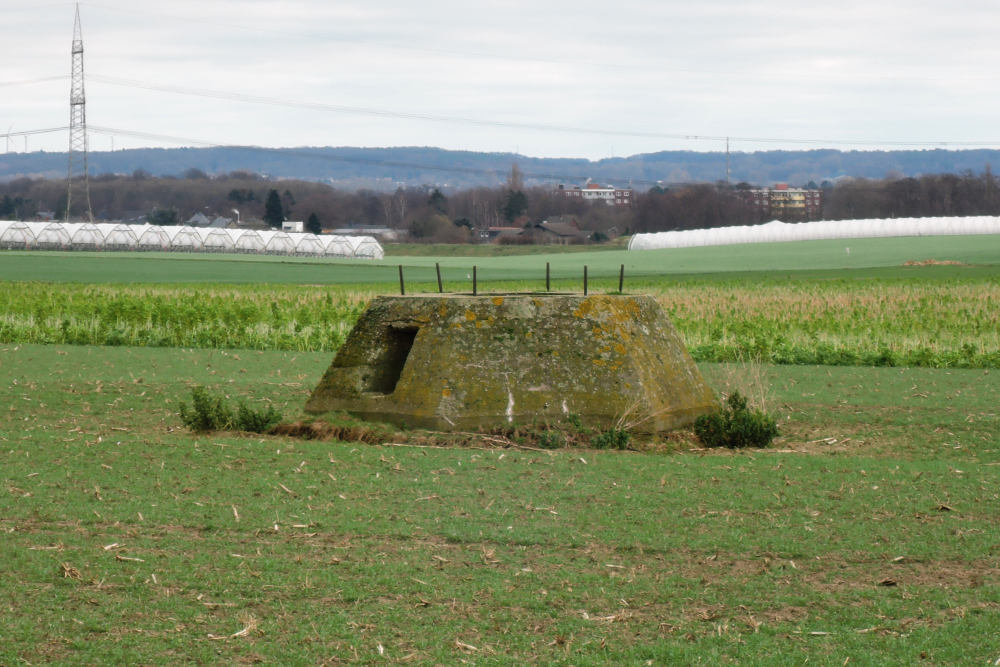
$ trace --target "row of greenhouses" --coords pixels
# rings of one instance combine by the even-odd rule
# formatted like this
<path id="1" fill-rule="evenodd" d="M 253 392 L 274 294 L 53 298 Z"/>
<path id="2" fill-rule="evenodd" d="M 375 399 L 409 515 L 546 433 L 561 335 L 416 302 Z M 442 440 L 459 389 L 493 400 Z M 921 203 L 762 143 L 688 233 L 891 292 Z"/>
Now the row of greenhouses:
<path id="1" fill-rule="evenodd" d="M 650 249 L 811 240 L 916 236 L 1000 234 L 1000 217 L 990 216 L 836 220 L 795 223 L 787 223 L 776 221 L 754 226 L 738 226 L 638 234 L 634 235 L 629 243 L 628 250 L 641 250 Z"/>
<path id="2" fill-rule="evenodd" d="M 18 250 L 145 251 L 171 251 L 272 254 L 317 257 L 338 257 L 372 259 L 383 259 L 384 251 L 380 243 L 372 236 L 320 235 L 272 230 L 237 229 L 182 226 L 134 225 L 114 223 L 28 222 L 0 220 L 0 249 Z"/>

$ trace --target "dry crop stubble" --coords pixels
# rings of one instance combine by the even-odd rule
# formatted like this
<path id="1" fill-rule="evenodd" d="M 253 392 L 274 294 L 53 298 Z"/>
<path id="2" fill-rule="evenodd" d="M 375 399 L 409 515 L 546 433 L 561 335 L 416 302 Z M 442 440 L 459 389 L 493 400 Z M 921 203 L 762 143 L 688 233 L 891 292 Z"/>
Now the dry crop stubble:
<path id="1" fill-rule="evenodd" d="M 993 658 L 987 629 L 997 618 L 1000 599 L 995 567 L 998 450 L 995 376 L 978 371 L 772 367 L 775 404 L 791 418 L 788 426 L 835 437 L 858 425 L 870 430 L 862 444 L 807 444 L 792 436 L 772 451 L 639 453 L 390 447 L 267 436 L 189 435 L 164 408 L 146 417 L 150 405 L 184 397 L 191 383 L 225 391 L 231 399 L 270 400 L 293 417 L 329 360 L 329 354 L 35 346 L 5 347 L 0 383 L 15 401 L 0 423 L 4 460 L 0 520 L 4 561 L 19 575 L 0 584 L 11 623 L 0 654 L 5 661 L 30 660 L 42 649 L 50 660 L 93 662 L 121 659 L 211 661 L 412 660 L 422 662 L 513 660 L 605 662 L 786 659 L 912 661 L 924 650 L 942 662 Z M 711 381 L 729 370 L 714 363 L 703 367 Z M 874 425 L 890 409 L 906 416 Z M 948 432 L 928 433 L 929 424 L 949 424 Z"/>
<path id="2" fill-rule="evenodd" d="M 919 278 L 835 280 L 793 279 L 762 284 L 719 280 L 689 280 L 673 285 L 658 280 L 650 284 L 697 361 L 761 361 L 767 363 L 804 363 L 988 368 L 1000 366 L 1000 283 L 993 278 L 928 280 Z M 336 351 L 373 293 L 369 288 L 296 286 L 85 286 L 70 284 L 10 283 L 0 294 L 0 342 L 22 342 Z"/>

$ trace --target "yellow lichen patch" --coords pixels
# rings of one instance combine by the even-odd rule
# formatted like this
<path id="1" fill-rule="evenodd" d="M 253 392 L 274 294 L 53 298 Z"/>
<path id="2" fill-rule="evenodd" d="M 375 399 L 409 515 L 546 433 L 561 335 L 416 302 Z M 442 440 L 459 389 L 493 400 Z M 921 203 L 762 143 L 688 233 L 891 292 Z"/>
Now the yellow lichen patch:
<path id="1" fill-rule="evenodd" d="M 501 306 L 504 302 L 504 297 L 500 296 L 497 296 L 492 299 L 493 304 L 496 306 Z"/>
<path id="2" fill-rule="evenodd" d="M 474 321 L 478 318 L 477 317 L 476 313 L 471 310 L 466 310 L 465 315 L 465 319 L 468 321 Z"/>
<path id="3" fill-rule="evenodd" d="M 445 387 L 442 391 L 442 396 L 443 398 L 447 398 L 451 397 L 452 393 L 452 391 L 449 387 Z"/>
<path id="4" fill-rule="evenodd" d="M 582 318 L 588 316 L 594 311 L 594 298 L 589 298 L 583 300 L 573 312 L 573 317 Z"/>

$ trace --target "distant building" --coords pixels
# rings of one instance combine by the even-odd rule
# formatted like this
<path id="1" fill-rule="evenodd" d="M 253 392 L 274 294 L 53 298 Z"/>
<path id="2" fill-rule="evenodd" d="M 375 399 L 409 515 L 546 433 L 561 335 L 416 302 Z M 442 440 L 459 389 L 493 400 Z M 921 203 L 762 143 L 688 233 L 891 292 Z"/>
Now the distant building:
<path id="1" fill-rule="evenodd" d="M 192 227 L 207 227 L 211 224 L 211 220 L 205 214 L 198 212 L 193 215 L 187 220 L 185 224 Z"/>
<path id="2" fill-rule="evenodd" d="M 760 213 L 762 219 L 775 219 L 785 221 L 797 221 L 816 220 L 820 218 L 822 211 L 822 191 L 815 189 L 791 188 L 785 183 L 778 183 L 772 188 L 757 188 L 738 191 L 742 199 Z"/>
<path id="3" fill-rule="evenodd" d="M 549 244 L 579 244 L 587 242 L 591 236 L 591 232 L 581 230 L 575 218 L 566 221 L 562 220 L 556 221 L 544 221 L 534 226 L 535 237 L 542 243 Z"/>
<path id="4" fill-rule="evenodd" d="M 304 221 L 286 221 L 288 220 L 282 222 L 281 230 L 287 232 L 302 233 L 304 230 Z"/>
<path id="5" fill-rule="evenodd" d="M 523 227 L 515 226 L 491 226 L 480 230 L 479 234 L 481 239 L 487 241 L 492 241 L 500 239 L 509 239 L 513 237 L 521 236 L 525 230 Z"/>
<path id="6" fill-rule="evenodd" d="M 633 190 L 629 188 L 618 188 L 612 185 L 599 185 L 588 180 L 583 187 L 559 185 L 557 192 L 563 196 L 591 201 L 602 201 L 611 206 L 631 206 L 633 199 Z"/>
<path id="7" fill-rule="evenodd" d="M 192 227 L 215 228 L 226 228 L 230 226 L 232 219 L 219 216 L 211 219 L 201 212 L 198 212 L 190 217 L 184 224 Z"/>

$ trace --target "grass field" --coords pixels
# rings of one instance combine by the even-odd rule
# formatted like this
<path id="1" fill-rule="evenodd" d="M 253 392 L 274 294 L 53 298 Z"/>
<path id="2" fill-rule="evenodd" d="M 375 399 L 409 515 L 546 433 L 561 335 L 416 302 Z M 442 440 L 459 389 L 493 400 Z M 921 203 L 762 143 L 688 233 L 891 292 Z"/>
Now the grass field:
<path id="1" fill-rule="evenodd" d="M 330 358 L 330 354 L 24 345 L 0 348 L 2 483 L 1 498 L 0 663 L 308 663 L 341 662 L 638 664 L 739 662 L 749 664 L 991 664 L 1000 654 L 995 632 L 1000 622 L 1000 381 L 996 372 L 971 370 L 763 367 L 772 410 L 781 419 L 782 437 L 773 449 L 735 453 L 674 449 L 672 454 L 376 446 L 228 434 L 196 436 L 183 431 L 175 410 L 194 382 L 258 403 L 271 402 L 293 419 Z M 708 364 L 702 368 L 716 387 L 747 371 L 739 367 Z"/>
<path id="2" fill-rule="evenodd" d="M 546 261 L 550 264 L 553 278 L 565 282 L 564 288 L 582 289 L 582 266 L 587 265 L 591 276 L 615 286 L 620 265 L 624 264 L 628 281 L 656 276 L 677 276 L 743 272 L 774 274 L 778 272 L 807 272 L 811 274 L 848 269 L 891 268 L 895 274 L 907 261 L 952 261 L 976 266 L 1000 264 L 1000 236 L 944 236 L 796 242 L 641 251 L 611 250 L 568 251 L 555 248 L 543 253 L 473 257 L 465 255 L 390 255 L 383 261 L 373 261 L 217 254 L 44 252 L 0 251 L 0 280 L 97 283 L 210 283 L 348 284 L 373 283 L 391 292 L 398 288 L 397 266 L 403 264 L 408 280 L 427 289 L 436 289 L 435 262 L 441 265 L 448 291 L 471 291 L 471 269 L 477 265 L 482 290 L 488 290 L 491 284 L 525 280 L 537 288 L 544 285 Z M 632 287 L 642 287 L 641 280 Z"/>
<path id="3" fill-rule="evenodd" d="M 614 251 L 485 257 L 399 256 L 379 264 L 230 256 L 0 252 L 0 591 L 0 664 L 356 663 L 471 664 L 997 664 L 1000 651 L 1000 373 L 995 364 L 1000 293 L 1000 238 L 938 238 L 859 241 L 792 244 L 634 253 Z M 396 264 L 404 263 L 413 289 L 431 289 L 435 260 L 451 284 L 460 284 L 475 263 L 488 289 L 537 289 L 549 260 L 562 290 L 579 289 L 577 274 L 586 263 L 602 292 L 616 290 L 618 265 L 627 263 L 627 289 L 658 294 L 696 354 L 773 359 L 778 352 L 820 351 L 830 363 L 849 363 L 848 353 L 892 353 L 896 338 L 933 367 L 980 359 L 979 369 L 700 363 L 709 383 L 719 391 L 743 390 L 779 419 L 781 436 L 770 449 L 735 452 L 703 451 L 689 432 L 658 440 L 633 440 L 633 452 L 417 446 L 427 441 L 403 436 L 374 445 L 232 433 L 194 435 L 182 428 L 177 409 L 196 384 L 297 419 L 350 319 L 371 295 L 398 290 Z M 86 337 L 88 330 L 114 346 L 56 344 L 59 334 Z M 304 349 L 281 350 L 266 341 L 305 340 Z M 909 267 L 905 261 L 929 259 L 960 264 Z M 1 342 L 12 332 L 48 343 Z"/>

